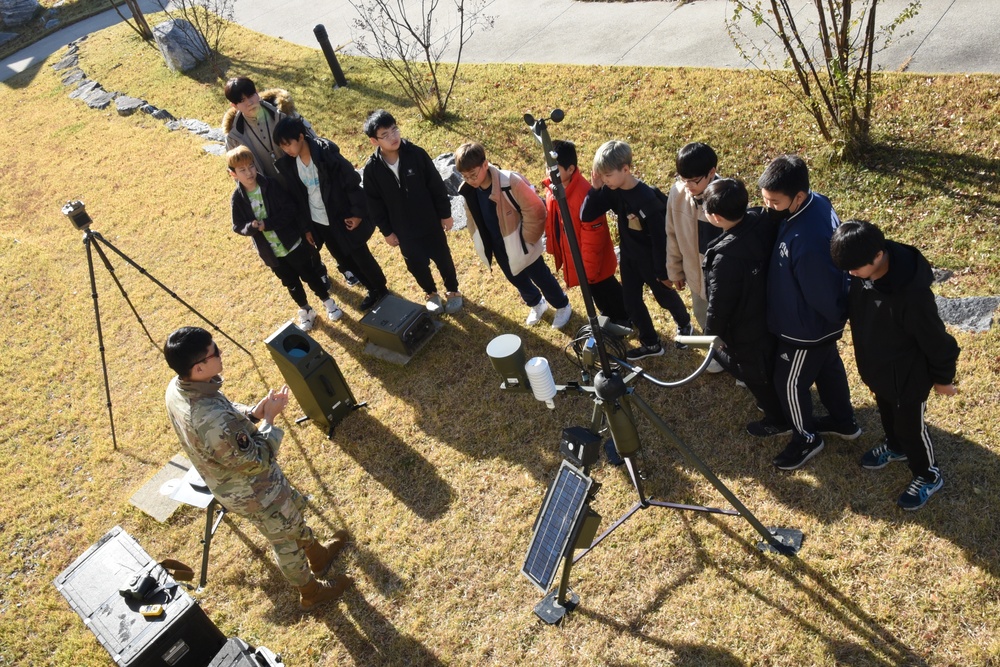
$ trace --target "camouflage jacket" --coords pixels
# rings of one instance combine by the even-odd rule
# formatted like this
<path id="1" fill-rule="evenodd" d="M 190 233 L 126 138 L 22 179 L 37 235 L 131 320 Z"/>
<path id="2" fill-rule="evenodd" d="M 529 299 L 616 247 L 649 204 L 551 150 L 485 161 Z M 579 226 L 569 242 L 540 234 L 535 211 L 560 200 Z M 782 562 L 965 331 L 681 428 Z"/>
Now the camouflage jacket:
<path id="1" fill-rule="evenodd" d="M 265 424 L 260 430 L 248 416 L 252 408 L 230 402 L 221 392 L 222 378 L 217 376 L 208 382 L 185 381 L 176 376 L 169 384 L 165 396 L 167 412 L 185 452 L 216 498 L 228 509 L 242 515 L 258 512 L 284 500 L 291 489 L 276 459 L 283 432 L 279 427 Z"/>

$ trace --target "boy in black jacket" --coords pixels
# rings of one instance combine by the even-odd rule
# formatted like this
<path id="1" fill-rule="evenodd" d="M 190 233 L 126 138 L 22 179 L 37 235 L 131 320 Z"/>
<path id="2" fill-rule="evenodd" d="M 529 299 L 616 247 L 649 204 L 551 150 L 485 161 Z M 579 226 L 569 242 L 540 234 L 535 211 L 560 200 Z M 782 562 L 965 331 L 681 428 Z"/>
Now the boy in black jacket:
<path id="1" fill-rule="evenodd" d="M 329 294 L 329 282 L 324 268 L 315 249 L 311 245 L 311 234 L 302 227 L 293 201 L 279 184 L 257 173 L 252 152 L 245 146 L 238 146 L 227 153 L 228 171 L 237 183 L 231 199 L 233 232 L 251 237 L 261 259 L 276 275 L 299 307 L 298 316 L 299 325 L 305 332 L 312 328 L 316 315 L 309 305 L 302 283 L 303 279 L 323 303 L 329 318 L 335 322 L 343 313 Z"/>
<path id="2" fill-rule="evenodd" d="M 934 279 L 930 265 L 917 248 L 886 240 L 880 230 L 868 221 L 845 221 L 835 232 L 831 240 L 831 253 L 834 263 L 851 275 L 848 309 L 858 370 L 862 379 L 875 395 L 886 438 L 884 442 L 862 456 L 861 465 L 868 469 L 880 469 L 894 461 L 907 461 L 914 478 L 896 502 L 905 510 L 915 510 L 924 506 L 931 495 L 943 487 L 943 477 L 937 468 L 931 439 L 924 420 L 927 399 L 932 388 L 939 394 L 952 396 L 958 393 L 953 383 L 960 349 L 941 321 L 930 285 Z"/>
<path id="3" fill-rule="evenodd" d="M 644 285 L 649 286 L 657 302 L 672 314 L 680 334 L 691 335 L 691 318 L 677 292 L 672 288 L 667 276 L 666 259 L 665 197 L 659 191 L 636 178 L 632 173 L 632 150 L 625 142 L 612 140 L 602 145 L 595 155 L 590 190 L 582 206 L 580 218 L 584 223 L 595 220 L 611 209 L 618 221 L 620 244 L 620 271 L 626 311 L 638 331 L 640 346 L 627 352 L 628 361 L 635 361 L 646 357 L 663 355 L 664 351 L 643 298 Z"/>
<path id="4" fill-rule="evenodd" d="M 351 163 L 342 156 L 337 145 L 326 139 L 309 136 L 301 118 L 286 117 L 279 121 L 274 130 L 274 138 L 285 154 L 276 164 L 298 205 L 300 213 L 312 221 L 317 244 L 324 244 L 341 267 L 352 272 L 369 292 L 358 307 L 363 311 L 370 309 L 387 293 L 387 281 L 382 269 L 366 245 L 374 230 L 374 225 L 368 217 L 366 198 L 360 184 L 361 179 Z"/>
<path id="5" fill-rule="evenodd" d="M 463 298 L 459 291 L 457 274 L 445 233 L 453 227 L 450 201 L 443 181 L 429 155 L 421 148 L 402 138 L 394 117 L 387 111 L 380 109 L 370 115 L 364 125 L 364 132 L 376 148 L 363 169 L 363 186 L 372 220 L 382 233 L 388 245 L 399 248 L 409 271 L 425 294 L 428 312 L 454 314 L 462 308 Z M 447 302 L 443 305 L 429 265 L 433 259 L 444 281 Z"/>
<path id="6" fill-rule="evenodd" d="M 743 181 L 731 178 L 713 180 L 702 192 L 704 211 L 707 221 L 723 232 L 710 242 L 706 251 L 703 266 L 707 304 L 705 334 L 719 337 L 725 346 L 715 353 L 721 365 L 735 377 L 745 383 L 764 415 L 764 419 L 747 424 L 747 432 L 757 437 L 791 434 L 791 428 L 786 421 L 773 381 L 775 338 L 768 330 L 766 314 L 767 271 L 777 232 L 777 225 L 759 208 L 747 209 L 749 196 Z"/>

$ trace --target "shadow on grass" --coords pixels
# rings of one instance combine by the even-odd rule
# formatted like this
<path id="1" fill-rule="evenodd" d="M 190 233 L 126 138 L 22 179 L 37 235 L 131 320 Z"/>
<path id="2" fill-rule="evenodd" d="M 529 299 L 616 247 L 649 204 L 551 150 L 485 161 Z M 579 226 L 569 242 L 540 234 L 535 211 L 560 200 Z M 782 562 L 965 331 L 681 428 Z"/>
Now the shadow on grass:
<path id="1" fill-rule="evenodd" d="M 357 339 L 365 335 L 357 320 L 339 321 L 335 327 L 323 325 L 320 330 L 344 349 L 369 376 L 378 378 L 386 390 L 412 407 L 417 413 L 415 424 L 421 432 L 474 459 L 499 458 L 526 469 L 540 479 L 544 468 L 554 464 L 561 430 L 565 424 L 590 420 L 590 402 L 558 401 L 556 410 L 548 410 L 529 394 L 506 394 L 500 390 L 500 379 L 492 369 L 486 350 L 488 342 L 501 333 L 516 333 L 523 340 L 528 357 L 539 355 L 548 356 L 558 380 L 572 379 L 561 366 L 561 351 L 536 333 L 468 299 L 462 314 L 440 318 L 443 326 L 406 366 L 400 366 L 366 354 Z M 388 433 L 367 429 L 375 438 L 388 437 Z M 387 463 L 382 456 L 372 460 L 373 467 Z M 360 456 L 363 445 L 356 446 Z M 336 433 L 333 441 L 341 442 Z M 361 402 L 365 396 L 355 396 Z"/>
<path id="2" fill-rule="evenodd" d="M 362 596 L 355 587 L 349 587 L 341 599 L 309 613 L 298 611 L 298 592 L 284 579 L 275 563 L 268 548 L 261 549 L 232 521 L 226 519 L 226 525 L 248 550 L 265 561 L 266 578 L 258 584 L 274 606 L 263 615 L 276 626 L 292 626 L 307 616 L 325 624 L 353 658 L 357 665 L 414 666 L 443 664 L 433 653 L 413 638 L 403 635 Z M 402 584 L 370 551 L 359 550 L 359 565 L 380 589 L 395 590 L 402 588 Z M 247 586 L 244 572 L 225 572 L 215 578 L 218 586 Z M 328 578 L 340 573 L 346 560 L 342 554 Z"/>
<path id="3" fill-rule="evenodd" d="M 695 531 L 691 530 L 689 519 L 683 517 L 698 560 L 749 595 L 793 621 L 808 635 L 821 638 L 827 645 L 837 664 L 854 665 L 904 665 L 919 667 L 927 664 L 925 660 L 896 638 L 892 632 L 881 625 L 853 599 L 833 586 L 824 575 L 797 558 L 773 557 L 761 554 L 728 524 L 716 517 L 710 516 L 706 518 L 735 543 L 740 544 L 744 551 L 757 557 L 763 567 L 783 578 L 814 605 L 822 609 L 833 622 L 821 625 L 806 621 L 795 609 L 795 605 L 763 594 L 758 586 L 749 579 L 744 579 L 725 563 L 717 563 L 705 548 Z M 845 635 L 857 636 L 863 644 L 844 639 Z"/>
<path id="4" fill-rule="evenodd" d="M 587 609 L 582 605 L 574 612 L 614 629 L 617 633 L 632 637 L 658 649 L 670 653 L 670 664 L 680 667 L 701 667 L 710 665 L 714 667 L 742 667 L 745 663 L 730 652 L 720 647 L 680 642 L 674 643 L 652 635 L 639 629 L 647 625 L 645 621 L 646 617 L 657 612 L 674 591 L 691 582 L 704 567 L 689 567 L 686 571 L 661 587 L 655 599 L 630 619 L 622 620 Z M 607 665 L 621 665 L 632 664 L 623 662 L 608 662 Z"/>
<path id="5" fill-rule="evenodd" d="M 878 143 L 873 146 L 861 163 L 867 169 L 917 184 L 921 187 L 947 195 L 955 201 L 967 212 L 983 215 L 983 209 L 1000 212 L 1000 160 L 972 153 L 954 153 L 930 150 L 914 147 L 899 139 L 898 143 Z"/>
<path id="6" fill-rule="evenodd" d="M 335 430 L 334 441 L 372 477 L 417 515 L 426 521 L 432 521 L 442 516 L 447 510 L 453 499 L 452 489 L 431 464 L 416 451 L 362 409 L 351 414 L 349 418 L 355 422 L 351 428 L 365 434 L 365 439 L 338 438 Z M 312 454 L 292 430 L 285 434 L 293 441 L 301 459 L 307 466 L 319 485 L 322 493 L 329 497 L 333 496 L 327 482 L 311 460 Z M 375 447 L 369 443 L 379 443 Z"/>

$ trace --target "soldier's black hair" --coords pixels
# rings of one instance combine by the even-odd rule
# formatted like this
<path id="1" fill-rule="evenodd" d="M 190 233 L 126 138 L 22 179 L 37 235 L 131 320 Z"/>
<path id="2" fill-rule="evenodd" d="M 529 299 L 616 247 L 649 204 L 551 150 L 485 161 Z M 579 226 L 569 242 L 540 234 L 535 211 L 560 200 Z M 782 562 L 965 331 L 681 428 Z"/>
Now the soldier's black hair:
<path id="1" fill-rule="evenodd" d="M 169 367 L 173 370 L 182 378 L 187 377 L 194 364 L 205 356 L 205 351 L 212 342 L 213 338 L 210 332 L 198 327 L 181 327 L 169 335 L 163 347 L 163 353 Z"/>

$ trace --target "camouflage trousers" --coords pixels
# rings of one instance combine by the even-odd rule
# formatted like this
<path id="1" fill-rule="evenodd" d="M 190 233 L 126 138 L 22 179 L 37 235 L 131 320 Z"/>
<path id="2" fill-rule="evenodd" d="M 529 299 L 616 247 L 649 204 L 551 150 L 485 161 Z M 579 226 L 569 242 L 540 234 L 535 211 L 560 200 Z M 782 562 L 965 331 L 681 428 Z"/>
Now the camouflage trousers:
<path id="1" fill-rule="evenodd" d="M 314 541 L 313 533 L 302 517 L 302 511 L 305 507 L 305 499 L 294 489 L 289 489 L 291 493 L 282 493 L 270 507 L 259 512 L 251 513 L 245 516 L 270 542 L 279 568 L 283 576 L 294 586 L 298 587 L 306 585 L 312 577 L 305 553 L 305 547 Z"/>

